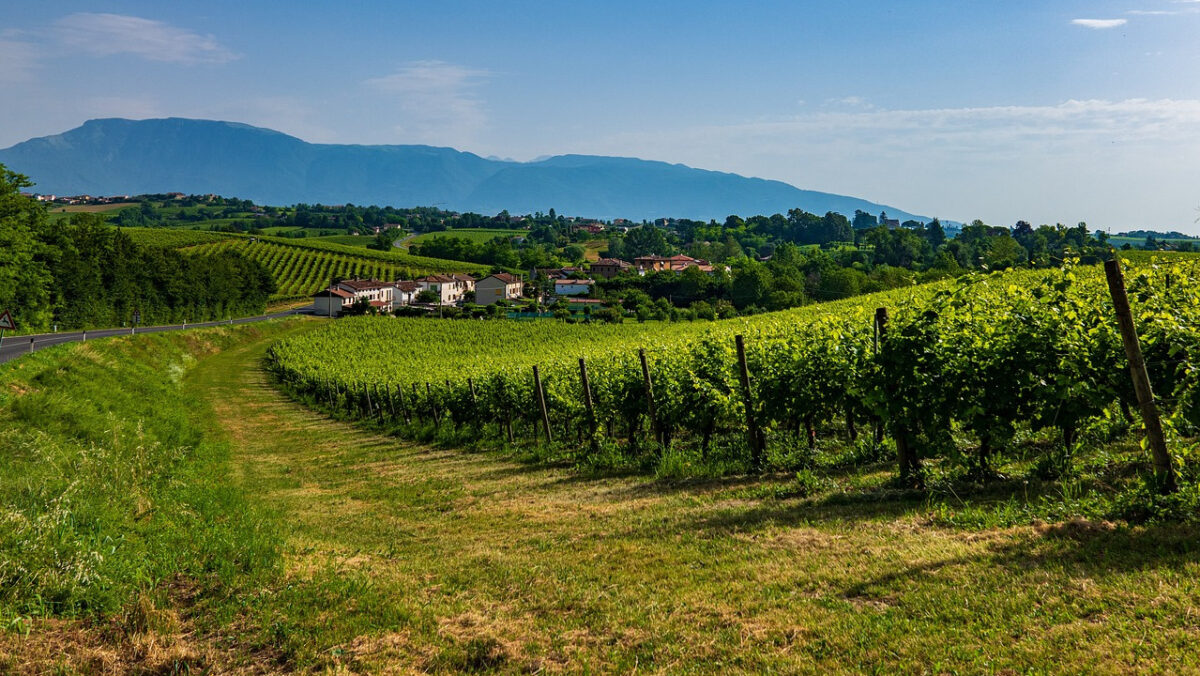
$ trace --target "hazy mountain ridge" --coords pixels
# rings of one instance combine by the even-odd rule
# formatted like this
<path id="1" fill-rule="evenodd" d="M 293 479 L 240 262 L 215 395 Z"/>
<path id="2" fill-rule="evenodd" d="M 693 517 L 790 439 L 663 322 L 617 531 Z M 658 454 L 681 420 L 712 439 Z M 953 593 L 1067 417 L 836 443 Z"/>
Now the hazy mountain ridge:
<path id="1" fill-rule="evenodd" d="M 59 194 L 213 193 L 250 199 L 263 204 L 322 203 L 389 204 L 395 206 L 436 206 L 460 211 L 530 213 L 554 208 L 561 213 L 606 219 L 680 217 L 704 219 L 779 213 L 798 207 L 815 214 L 833 210 L 851 217 L 857 208 L 876 215 L 885 209 L 891 218 L 929 220 L 894 207 L 852 197 L 799 189 L 786 183 L 633 158 L 565 155 L 524 163 L 485 158 L 455 149 L 420 145 L 354 145 L 312 144 L 278 131 L 230 122 L 173 118 L 134 121 L 116 118 L 93 120 L 62 134 L 32 139 L 0 151 L 0 163 L 35 180 L 37 192 Z"/>

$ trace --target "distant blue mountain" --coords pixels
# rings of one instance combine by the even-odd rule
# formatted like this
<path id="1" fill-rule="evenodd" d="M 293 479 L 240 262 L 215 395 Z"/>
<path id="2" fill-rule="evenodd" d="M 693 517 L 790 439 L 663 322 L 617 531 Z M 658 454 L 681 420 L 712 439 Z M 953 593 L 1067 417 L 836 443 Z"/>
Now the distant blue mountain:
<path id="1" fill-rule="evenodd" d="M 785 183 L 632 158 L 568 155 L 524 163 L 485 158 L 452 149 L 417 145 L 387 146 L 312 144 L 276 131 L 230 122 L 172 118 L 147 120 L 99 119 L 62 134 L 32 139 L 0 151 L 0 162 L 36 181 L 36 191 L 47 194 L 131 194 L 177 192 L 236 196 L 262 204 L 325 203 L 379 204 L 399 207 L 430 206 L 492 215 L 504 209 L 516 214 L 556 209 L 559 213 L 598 218 L 651 219 L 670 216 L 703 219 L 782 213 L 794 207 L 820 214 L 833 210 L 851 217 L 857 208 L 875 215 L 885 210 L 891 218 L 930 220 L 892 207 L 852 197 L 799 189 Z"/>

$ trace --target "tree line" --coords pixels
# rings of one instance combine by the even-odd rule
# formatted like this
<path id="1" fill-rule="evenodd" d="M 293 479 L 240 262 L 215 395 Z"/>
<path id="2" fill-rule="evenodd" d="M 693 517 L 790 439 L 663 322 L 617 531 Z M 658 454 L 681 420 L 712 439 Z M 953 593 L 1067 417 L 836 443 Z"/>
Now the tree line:
<path id="1" fill-rule="evenodd" d="M 74 213 L 69 221 L 50 222 L 41 203 L 20 194 L 20 189 L 32 185 L 27 178 L 0 166 L 0 262 L 0 309 L 9 309 L 20 328 L 33 331 L 120 326 L 138 319 L 143 324 L 195 321 L 262 313 L 275 285 L 270 273 L 259 264 L 230 251 L 211 255 L 189 255 L 173 249 L 140 246 L 96 214 Z"/>

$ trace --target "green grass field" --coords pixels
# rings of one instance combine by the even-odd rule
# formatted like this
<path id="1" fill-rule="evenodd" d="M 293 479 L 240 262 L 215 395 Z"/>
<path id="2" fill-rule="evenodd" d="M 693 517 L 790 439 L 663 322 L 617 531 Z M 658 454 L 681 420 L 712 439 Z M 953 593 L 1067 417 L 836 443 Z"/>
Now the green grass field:
<path id="1" fill-rule="evenodd" d="M 468 239 L 474 242 L 486 242 L 496 237 L 509 237 L 524 236 L 528 234 L 527 230 L 509 229 L 469 228 L 461 228 L 420 234 L 409 240 L 406 244 L 418 243 L 436 237 L 455 237 Z"/>
<path id="2" fill-rule="evenodd" d="M 673 482 L 644 477 L 589 475 L 535 461 L 527 449 L 480 453 L 397 441 L 374 430 L 333 420 L 291 402 L 274 388 L 258 364 L 272 340 L 312 330 L 321 320 L 297 320 L 264 325 L 112 339 L 49 349 L 0 367 L 1 513 L 7 524 L 0 547 L 0 673 L 330 672 L 335 673 L 570 672 L 769 673 L 1180 673 L 1200 671 L 1200 547 L 1194 527 L 1164 525 L 1139 527 L 1073 519 L 1068 512 L 1048 522 L 999 527 L 961 525 L 946 517 L 965 507 L 955 496 L 879 490 L 888 461 L 850 471 L 830 469 L 824 479 L 841 489 L 806 498 L 789 476 Z M 1002 513 L 1007 498 L 989 495 L 973 508 Z"/>

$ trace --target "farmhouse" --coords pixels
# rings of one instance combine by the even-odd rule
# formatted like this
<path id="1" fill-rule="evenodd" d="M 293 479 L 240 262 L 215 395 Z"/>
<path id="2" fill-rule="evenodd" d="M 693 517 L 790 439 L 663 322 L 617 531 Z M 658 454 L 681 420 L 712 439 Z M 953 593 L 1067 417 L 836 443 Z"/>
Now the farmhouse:
<path id="1" fill-rule="evenodd" d="M 476 303 L 483 305 L 490 305 L 502 300 L 515 300 L 521 297 L 524 284 L 521 278 L 508 273 L 497 273 L 482 279 L 475 283 Z"/>
<path id="2" fill-rule="evenodd" d="M 352 279 L 341 281 L 334 285 L 337 289 L 354 294 L 356 301 L 361 298 L 365 298 L 372 306 L 391 310 L 394 294 L 396 289 L 395 284 L 372 279 L 370 280 Z"/>
<path id="3" fill-rule="evenodd" d="M 342 313 L 343 309 L 353 304 L 355 300 L 355 295 L 334 287 L 331 287 L 315 294 L 314 299 L 315 314 L 322 316 L 335 317 Z"/>
<path id="4" fill-rule="evenodd" d="M 563 296 L 588 295 L 591 291 L 596 281 L 590 279 L 557 279 L 554 283 L 554 291 L 556 295 Z"/>
<path id="5" fill-rule="evenodd" d="M 589 270 L 592 274 L 603 278 L 610 279 L 617 276 L 623 272 L 634 268 L 631 264 L 623 260 L 608 258 L 604 258 L 591 263 Z"/>
<path id="6" fill-rule="evenodd" d="M 713 266 L 707 261 L 680 254 L 668 257 L 653 255 L 635 258 L 634 264 L 641 270 L 649 272 L 662 271 L 680 272 L 690 267 L 698 267 L 701 271 L 709 273 L 713 272 Z"/>
<path id="7" fill-rule="evenodd" d="M 396 289 L 394 293 L 393 304 L 394 307 L 403 306 L 411 304 L 421 289 L 419 284 L 414 281 L 397 281 L 395 284 Z"/>
<path id="8" fill-rule="evenodd" d="M 314 305 L 316 314 L 324 316 L 338 316 L 348 307 L 361 300 L 365 300 L 378 311 L 389 312 L 399 305 L 405 305 L 411 302 L 418 290 L 415 282 L 384 282 L 377 280 L 350 279 L 341 281 L 314 295 Z"/>
<path id="9" fill-rule="evenodd" d="M 419 286 L 421 291 L 431 291 L 438 297 L 437 304 L 453 304 L 459 302 L 467 291 L 474 289 L 475 280 L 467 275 L 460 275 L 436 274 L 417 279 L 416 282 Z"/>
<path id="10" fill-rule="evenodd" d="M 475 278 L 469 275 L 460 273 L 454 273 L 454 274 L 449 275 L 461 284 L 464 292 L 474 291 L 476 282 Z"/>

